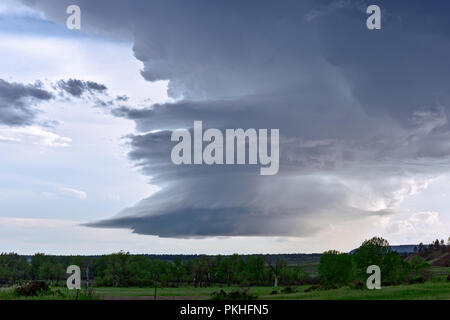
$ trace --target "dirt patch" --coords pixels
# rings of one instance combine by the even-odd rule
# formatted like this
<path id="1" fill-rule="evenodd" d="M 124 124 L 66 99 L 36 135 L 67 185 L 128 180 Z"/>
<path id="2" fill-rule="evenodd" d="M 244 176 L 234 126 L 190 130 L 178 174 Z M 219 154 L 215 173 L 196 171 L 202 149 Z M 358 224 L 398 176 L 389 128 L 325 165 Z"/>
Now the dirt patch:
<path id="1" fill-rule="evenodd" d="M 441 256 L 432 263 L 433 266 L 438 266 L 449 267 L 450 265 L 450 254 L 447 252 Z"/>

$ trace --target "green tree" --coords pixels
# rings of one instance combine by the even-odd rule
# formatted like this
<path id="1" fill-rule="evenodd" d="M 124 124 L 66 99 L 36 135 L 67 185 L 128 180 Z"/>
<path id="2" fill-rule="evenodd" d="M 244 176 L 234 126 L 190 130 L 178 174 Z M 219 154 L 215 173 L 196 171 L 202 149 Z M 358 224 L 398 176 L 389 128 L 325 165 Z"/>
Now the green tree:
<path id="1" fill-rule="evenodd" d="M 46 258 L 45 254 L 43 253 L 36 253 L 36 254 L 32 256 L 31 263 L 31 275 L 33 280 L 38 280 L 40 277 L 40 273 L 41 265 L 45 262 Z"/>
<path id="2" fill-rule="evenodd" d="M 250 284 L 259 284 L 263 282 L 264 278 L 264 274 L 265 264 L 264 259 L 260 256 L 250 256 L 246 259 L 245 264 L 245 268 L 246 280 L 250 282 Z"/>
<path id="3" fill-rule="evenodd" d="M 123 286 L 127 286 L 129 279 L 129 274 L 128 267 L 130 256 L 129 252 L 120 251 L 119 253 L 112 254 L 104 256 L 100 258 L 96 265 L 97 273 L 96 281 L 101 285 L 112 286 L 116 287 Z"/>
<path id="4" fill-rule="evenodd" d="M 277 288 L 278 286 L 280 276 L 284 270 L 287 266 L 287 262 L 279 257 L 277 257 L 274 262 L 271 258 L 267 258 L 267 264 L 269 268 L 272 272 L 274 283 L 274 287 Z"/>
<path id="5" fill-rule="evenodd" d="M 237 283 L 239 278 L 241 277 L 240 272 L 242 271 L 244 263 L 242 258 L 243 257 L 237 254 L 233 254 L 232 256 L 226 258 L 220 259 L 220 263 L 217 267 L 218 277 L 224 279 L 228 286 L 234 283 Z"/>
<path id="6" fill-rule="evenodd" d="M 332 250 L 324 253 L 320 258 L 318 270 L 319 275 L 322 283 L 327 287 L 342 286 L 347 284 L 354 279 L 354 270 L 353 265 L 352 258 L 349 254 L 345 253 L 341 253 L 337 251 Z"/>
<path id="7" fill-rule="evenodd" d="M 126 268 L 128 272 L 127 271 L 127 276 L 126 283 L 131 286 L 149 286 L 153 284 L 153 273 L 152 275 L 153 263 L 148 257 L 139 255 L 141 256 L 132 256 L 128 259 Z"/>
<path id="8" fill-rule="evenodd" d="M 65 278 L 65 269 L 62 264 L 57 257 L 53 256 L 42 256 L 39 264 L 38 275 L 37 279 L 44 280 L 49 280 L 57 282 Z"/>
<path id="9" fill-rule="evenodd" d="M 382 283 L 389 284 L 398 284 L 406 281 L 410 270 L 409 264 L 405 262 L 397 252 L 393 252 L 387 240 L 377 237 L 372 238 L 372 239 L 364 241 L 362 245 L 354 251 L 353 258 L 356 267 L 358 275 L 362 281 L 367 277 L 366 271 L 368 266 L 373 265 L 379 266 L 381 270 L 381 277 Z M 419 245 L 419 253 L 421 249 L 421 245 Z"/>
<path id="10" fill-rule="evenodd" d="M 398 284 L 406 282 L 406 281 L 411 270 L 411 266 L 401 258 L 401 256 L 397 252 L 391 251 L 386 254 L 380 267 L 381 269 L 382 282 L 392 284 Z"/>
<path id="11" fill-rule="evenodd" d="M 16 253 L 2 253 L 0 256 L 0 283 L 10 284 L 14 284 L 18 281 L 25 279 L 29 277 L 30 269 L 29 265 L 25 257 L 21 257 Z"/>
<path id="12" fill-rule="evenodd" d="M 182 281 L 186 278 L 187 270 L 186 266 L 180 258 L 176 257 L 173 261 L 172 269 L 172 273 L 177 286 L 178 287 Z"/>
<path id="13" fill-rule="evenodd" d="M 364 241 L 360 247 L 356 249 L 352 256 L 356 267 L 358 276 L 362 279 L 366 279 L 366 271 L 368 266 L 372 265 L 376 265 L 380 267 L 384 271 L 382 267 L 384 258 L 388 253 L 392 251 L 389 244 L 387 240 L 377 237 L 372 238 L 372 239 Z"/>

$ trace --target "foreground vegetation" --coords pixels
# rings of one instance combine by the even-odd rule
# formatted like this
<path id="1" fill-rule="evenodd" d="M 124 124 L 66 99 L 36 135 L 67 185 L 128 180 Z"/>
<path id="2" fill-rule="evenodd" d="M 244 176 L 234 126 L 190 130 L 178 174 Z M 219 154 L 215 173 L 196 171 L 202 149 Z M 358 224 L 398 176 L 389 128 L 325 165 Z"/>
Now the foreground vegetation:
<path id="1" fill-rule="evenodd" d="M 26 296 L 22 295 L 17 292 L 17 287 L 16 286 L 12 287 L 6 287 L 0 288 L 0 300 L 95 300 L 102 299 L 94 289 L 84 289 L 77 291 L 73 290 L 69 290 L 66 288 L 53 288 L 47 291 L 39 292 L 35 295 Z"/>
<path id="2" fill-rule="evenodd" d="M 151 299 L 155 297 L 173 299 L 183 298 L 192 299 L 302 299 L 450 299 L 450 246 L 438 240 L 427 246 L 421 244 L 415 248 L 414 254 L 401 255 L 393 250 L 385 239 L 375 237 L 369 240 L 364 241 L 362 245 L 351 253 L 343 253 L 333 250 L 323 253 L 318 261 L 308 260 L 303 264 L 289 263 L 279 256 L 267 256 L 257 255 L 241 256 L 236 254 L 228 257 L 218 256 L 199 256 L 193 259 L 185 259 L 161 260 L 142 255 L 132 255 L 124 252 L 96 257 L 34 255 L 30 261 L 23 257 L 13 253 L 0 255 L 0 295 L 0 299 L 123 299 L 134 298 Z M 65 267 L 72 264 L 80 266 L 82 271 L 82 285 L 84 289 L 77 292 L 66 290 L 65 285 Z M 382 290 L 366 290 L 367 267 L 371 265 L 380 266 Z"/>
<path id="3" fill-rule="evenodd" d="M 429 281 L 425 283 L 383 287 L 379 290 L 355 289 L 348 287 L 344 287 L 337 289 L 329 289 L 317 290 L 306 292 L 311 286 L 306 285 L 297 287 L 289 287 L 295 292 L 287 294 L 282 291 L 286 288 L 279 288 L 278 294 L 272 294 L 274 287 L 253 287 L 249 288 L 249 293 L 259 299 L 270 300 L 274 299 L 287 300 L 366 300 L 408 300 L 412 299 L 429 300 L 450 300 L 450 283 L 442 281 Z M 222 290 L 229 292 L 242 289 L 237 287 L 229 288 L 214 287 L 212 288 L 191 288 L 168 288 L 162 289 L 157 293 L 161 296 L 175 298 L 178 296 L 183 296 L 195 299 L 210 299 L 211 292 Z M 98 288 L 97 291 L 100 296 L 105 299 L 116 297 L 147 297 L 152 300 L 152 290 L 141 288 L 137 290 L 132 288 Z"/>
<path id="4" fill-rule="evenodd" d="M 358 290 L 348 287 L 344 287 L 337 289 L 321 290 L 310 292 L 304 292 L 266 297 L 262 297 L 260 298 L 275 299 L 295 299 L 318 300 L 416 300 L 450 300 L 450 284 L 442 281 L 431 281 L 425 283 L 393 286 L 383 287 L 379 290 L 372 290 L 364 289 Z"/>
<path id="5" fill-rule="evenodd" d="M 351 288 L 347 286 L 336 289 L 317 289 L 312 291 L 308 291 L 312 286 L 306 285 L 296 287 L 280 287 L 276 290 L 272 287 L 253 287 L 249 288 L 248 293 L 257 299 L 270 300 L 276 299 L 283 300 L 406 300 L 412 300 L 416 299 L 425 300 L 450 300 L 450 282 L 444 281 L 444 279 L 432 280 L 423 283 L 383 287 L 379 290 L 357 289 Z M 59 289 L 66 294 L 62 296 L 54 293 L 32 297 L 19 297 L 14 294 L 13 288 L 6 288 L 0 289 L 0 300 L 11 300 L 15 299 L 26 300 L 73 300 L 77 299 L 81 300 L 92 299 L 143 299 L 154 300 L 154 288 L 128 288 L 100 287 L 95 289 L 95 295 L 87 295 L 82 289 L 77 297 L 76 292 L 61 288 Z M 217 292 L 221 290 L 228 292 L 242 291 L 242 287 L 215 287 L 197 287 L 161 288 L 157 290 L 157 299 L 180 299 L 207 300 L 211 299 L 212 292 Z M 293 293 L 283 293 L 287 288 Z"/>

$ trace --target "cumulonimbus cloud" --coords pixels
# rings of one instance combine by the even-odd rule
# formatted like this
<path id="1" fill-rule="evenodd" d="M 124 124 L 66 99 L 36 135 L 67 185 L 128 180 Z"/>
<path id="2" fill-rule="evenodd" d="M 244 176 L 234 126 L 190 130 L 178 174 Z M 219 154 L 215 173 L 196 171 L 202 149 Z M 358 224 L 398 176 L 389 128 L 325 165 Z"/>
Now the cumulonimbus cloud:
<path id="1" fill-rule="evenodd" d="M 370 31 L 364 26 L 368 1 L 227 1 L 137 1 L 131 6 L 119 1 L 97 1 L 79 0 L 87 31 L 129 37 L 134 40 L 134 55 L 145 64 L 141 74 L 149 81 L 169 80 L 169 93 L 177 102 L 137 109 L 123 101 L 122 106 L 112 110 L 113 114 L 136 122 L 137 133 L 129 136 L 131 151 L 129 156 L 162 190 L 109 219 L 88 224 L 99 227 L 131 228 L 138 233 L 172 237 L 255 235 L 288 235 L 307 236 L 329 224 L 374 215 L 393 214 L 406 196 L 422 191 L 430 179 L 448 171 L 450 127 L 447 120 L 450 106 L 449 79 L 450 30 L 445 13 L 450 4 L 441 2 L 431 9 L 419 1 L 383 2 L 383 25 L 380 31 Z M 170 160 L 170 133 L 177 128 L 191 128 L 194 120 L 202 120 L 205 128 L 280 128 L 280 173 L 275 176 L 262 178 L 252 166 L 174 166 Z M 55 21 L 65 22 L 64 8 L 75 1 L 23 0 L 42 9 Z"/>

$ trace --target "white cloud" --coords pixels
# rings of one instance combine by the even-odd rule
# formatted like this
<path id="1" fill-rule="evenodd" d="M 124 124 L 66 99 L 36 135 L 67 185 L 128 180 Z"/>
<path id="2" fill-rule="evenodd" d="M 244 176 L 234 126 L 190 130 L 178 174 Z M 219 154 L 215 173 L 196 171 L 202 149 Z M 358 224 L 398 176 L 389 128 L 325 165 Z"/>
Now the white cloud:
<path id="1" fill-rule="evenodd" d="M 126 147 L 121 137 L 134 131 L 134 124 L 130 121 L 116 118 L 82 100 L 62 101 L 58 98 L 39 105 L 36 123 L 44 125 L 22 128 L 0 128 L 0 146 L 4 155 L 0 160 L 0 197 L 5 200 L 0 215 L 16 215 L 21 217 L 40 216 L 51 218 L 61 217 L 61 206 L 71 205 L 63 211 L 65 219 L 77 219 L 85 221 L 110 215 L 152 193 L 154 187 L 148 184 L 148 179 L 140 174 L 127 160 Z M 0 30 L 0 77 L 12 82 L 31 83 L 41 79 L 46 88 L 51 88 L 54 83 L 62 79 L 74 78 L 86 81 L 93 81 L 106 85 L 111 99 L 126 94 L 130 99 L 126 102 L 135 104 L 166 101 L 167 82 L 150 83 L 144 80 L 139 72 L 143 64 L 133 56 L 132 42 L 109 41 L 104 38 L 83 36 L 77 33 L 68 34 L 65 25 L 60 26 L 42 20 L 42 28 L 38 28 L 38 19 L 27 19 L 22 19 L 24 30 L 35 28 L 37 32 L 23 32 L 20 27 L 16 32 L 10 28 Z M 88 190 L 89 198 L 74 204 L 72 199 L 82 199 L 86 194 L 60 190 L 61 186 L 71 189 L 73 185 L 82 190 Z M 1 0 L 2 14 L 12 16 L 11 8 Z M 51 127 L 43 124 L 53 122 L 59 124 Z M 15 178 L 4 180 L 5 175 Z M 4 237 L 0 232 L 0 243 Z"/>
<path id="2" fill-rule="evenodd" d="M 112 96 L 127 94 L 133 104 L 146 103 L 158 103 L 170 101 L 167 95 L 167 87 L 168 81 L 160 81 L 153 83 L 147 81 L 139 74 L 144 65 L 133 56 L 132 43 L 115 42 L 97 38 L 66 38 L 43 34 L 36 35 L 3 33 L 0 29 L 0 66 L 1 74 L 9 77 L 4 80 L 31 83 L 38 79 L 46 79 L 51 82 L 71 78 L 93 81 L 104 84 L 108 87 L 108 91 Z M 22 61 L 28 61 L 24 65 Z"/>
<path id="3" fill-rule="evenodd" d="M 65 188 L 65 187 L 60 189 L 60 192 L 65 195 L 69 196 L 82 200 L 86 200 L 87 198 L 87 193 L 83 191 L 72 188 Z"/>
<path id="4" fill-rule="evenodd" d="M 389 239 L 396 239 L 396 243 L 404 243 L 409 242 L 413 243 L 422 242 L 427 243 L 437 238 L 447 238 L 448 236 L 449 225 L 441 220 L 439 212 L 427 211 L 424 212 L 418 212 L 400 217 L 392 216 L 380 217 L 377 224 L 380 234 Z"/>
<path id="5" fill-rule="evenodd" d="M 47 147 L 67 147 L 72 140 L 71 138 L 66 137 L 62 137 L 54 133 L 47 131 L 42 128 L 38 126 L 32 125 L 34 126 L 20 127 L 16 127 L 0 126 L 0 142 L 9 142 L 29 144 Z"/>
<path id="6" fill-rule="evenodd" d="M 121 199 L 120 195 L 116 194 L 108 194 L 107 198 L 112 201 L 120 201 Z"/>

